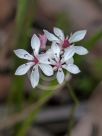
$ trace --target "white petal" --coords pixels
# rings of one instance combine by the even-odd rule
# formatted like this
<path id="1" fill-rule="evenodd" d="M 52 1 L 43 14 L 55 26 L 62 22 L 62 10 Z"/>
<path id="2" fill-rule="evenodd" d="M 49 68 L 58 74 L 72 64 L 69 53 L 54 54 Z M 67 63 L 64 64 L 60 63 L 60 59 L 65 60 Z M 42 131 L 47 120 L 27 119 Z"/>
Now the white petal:
<path id="1" fill-rule="evenodd" d="M 32 71 L 31 74 L 30 79 L 32 87 L 34 88 L 38 85 L 39 81 L 39 75 L 38 66 L 36 66 L 38 65 L 34 66 Z"/>
<path id="2" fill-rule="evenodd" d="M 31 46 L 34 51 L 35 54 L 38 54 L 40 47 L 40 41 L 38 37 L 36 37 L 38 36 L 34 34 L 32 37 L 31 42 Z"/>
<path id="3" fill-rule="evenodd" d="M 62 84 L 64 80 L 64 73 L 62 69 L 61 68 L 59 69 L 58 70 L 56 77 L 59 84 Z"/>
<path id="4" fill-rule="evenodd" d="M 68 59 L 66 62 L 67 66 L 69 64 L 73 64 L 74 62 L 73 56 L 72 58 Z"/>
<path id="5" fill-rule="evenodd" d="M 26 50 L 22 49 L 16 49 L 18 50 L 14 50 L 14 52 L 16 55 L 17 56 L 20 58 L 28 60 L 33 60 L 35 58 L 33 56 L 29 54 Z"/>
<path id="6" fill-rule="evenodd" d="M 38 57 L 40 63 L 47 64 L 51 64 L 50 59 L 50 58 L 46 53 L 44 54 L 40 54 Z"/>
<path id="7" fill-rule="evenodd" d="M 84 55 L 88 53 L 88 50 L 85 48 L 81 46 L 75 46 L 75 52 L 80 55 Z"/>
<path id="8" fill-rule="evenodd" d="M 43 30 L 48 40 L 53 42 L 54 41 L 58 43 L 61 41 L 55 36 L 55 35 L 51 33 L 46 30 Z"/>
<path id="9" fill-rule="evenodd" d="M 63 65 L 63 68 L 67 70 L 71 73 L 76 74 L 80 72 L 79 68 L 77 68 L 79 67 L 73 64 L 68 64 L 70 65 Z"/>
<path id="10" fill-rule="evenodd" d="M 55 58 L 54 53 L 52 50 L 53 49 L 48 49 L 46 52 L 46 54 L 49 58 L 50 59 L 50 63 L 49 64 L 55 65 L 56 64 L 55 60 L 52 60 Z"/>
<path id="11" fill-rule="evenodd" d="M 75 49 L 74 46 L 71 46 L 69 47 L 65 50 L 64 57 L 65 62 L 66 61 L 71 58 L 74 54 L 75 53 Z"/>
<path id="12" fill-rule="evenodd" d="M 73 34 L 72 35 L 69 39 L 69 42 L 72 43 L 77 42 L 81 40 L 85 37 L 87 31 L 85 30 L 80 30 L 82 31 L 78 31 Z"/>
<path id="13" fill-rule="evenodd" d="M 46 52 L 46 53 L 50 58 L 54 58 L 54 54 L 52 50 L 53 49 L 48 49 Z"/>
<path id="14" fill-rule="evenodd" d="M 24 64 L 18 67 L 15 73 L 15 75 L 23 75 L 27 73 L 28 71 L 34 64 L 33 62 L 29 62 L 29 63 Z"/>
<path id="15" fill-rule="evenodd" d="M 55 56 L 59 58 L 60 54 L 60 48 L 57 44 L 53 42 L 51 48 Z"/>
<path id="16" fill-rule="evenodd" d="M 50 76 L 54 75 L 53 74 L 53 69 L 50 65 L 46 64 L 40 64 L 39 66 L 45 75 Z"/>
<path id="17" fill-rule="evenodd" d="M 54 32 L 57 37 L 59 37 L 59 40 L 60 38 L 63 42 L 65 38 L 64 35 L 64 34 L 62 30 L 56 27 L 54 27 Z"/>

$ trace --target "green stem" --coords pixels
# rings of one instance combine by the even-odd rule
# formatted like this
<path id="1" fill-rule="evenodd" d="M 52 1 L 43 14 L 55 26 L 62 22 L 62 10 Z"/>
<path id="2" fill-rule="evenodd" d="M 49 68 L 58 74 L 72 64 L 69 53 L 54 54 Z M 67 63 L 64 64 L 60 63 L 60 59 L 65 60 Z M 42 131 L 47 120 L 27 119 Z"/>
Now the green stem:
<path id="1" fill-rule="evenodd" d="M 71 131 L 74 125 L 75 121 L 74 115 L 77 107 L 78 107 L 79 103 L 80 103 L 72 88 L 69 83 L 68 85 L 67 83 L 67 87 L 71 97 L 74 102 L 74 105 L 71 110 L 68 124 L 68 136 L 72 135 L 71 134 Z"/>
<path id="2" fill-rule="evenodd" d="M 74 105 L 71 110 L 69 118 L 68 127 L 68 136 L 72 135 L 71 134 L 72 129 L 75 123 L 74 113 L 75 113 L 77 107 L 78 106 Z"/>
<path id="3" fill-rule="evenodd" d="M 46 92 L 46 94 L 44 93 L 42 97 L 40 99 L 33 111 L 32 111 L 28 117 L 24 122 L 22 126 L 17 135 L 18 136 L 25 136 L 27 131 L 34 120 L 36 120 L 36 118 L 40 110 L 42 105 L 49 100 L 49 97 L 50 99 L 53 95 L 55 91 L 48 91 L 50 92 Z"/>
<path id="4" fill-rule="evenodd" d="M 75 105 L 79 105 L 80 102 L 79 101 L 72 88 L 69 83 L 68 85 L 67 83 L 67 87 L 71 97 L 75 104 Z"/>
<path id="5" fill-rule="evenodd" d="M 35 121 L 38 114 L 44 104 L 53 96 L 56 92 L 61 90 L 65 84 L 61 85 L 58 85 L 60 86 L 56 89 L 54 88 L 53 87 L 51 91 L 44 91 L 40 98 L 39 99 L 39 100 L 35 106 L 34 110 L 31 112 L 22 125 L 21 129 L 19 131 L 16 136 L 25 136 L 31 124 Z"/>

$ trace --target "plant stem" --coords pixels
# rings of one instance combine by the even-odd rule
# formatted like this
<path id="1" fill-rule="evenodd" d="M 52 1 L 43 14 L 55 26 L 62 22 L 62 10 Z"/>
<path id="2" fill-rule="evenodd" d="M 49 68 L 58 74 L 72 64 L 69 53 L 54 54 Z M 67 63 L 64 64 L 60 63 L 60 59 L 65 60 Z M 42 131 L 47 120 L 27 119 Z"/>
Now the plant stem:
<path id="1" fill-rule="evenodd" d="M 71 97 L 75 104 L 75 105 L 79 105 L 80 102 L 79 101 L 72 88 L 68 82 L 67 87 Z"/>
<path id="2" fill-rule="evenodd" d="M 27 131 L 28 131 L 29 128 L 33 121 L 35 121 L 39 112 L 40 111 L 43 104 L 48 101 L 51 96 L 53 96 L 54 91 L 50 91 L 45 94 L 44 92 L 44 96 L 42 96 L 34 109 L 26 119 L 23 124 L 17 135 L 18 136 L 25 136 Z"/>
<path id="3" fill-rule="evenodd" d="M 75 105 L 74 105 L 71 110 L 69 118 L 68 127 L 68 136 L 72 135 L 71 134 L 71 132 L 75 122 L 74 114 L 76 110 L 77 106 Z"/>
<path id="4" fill-rule="evenodd" d="M 68 90 L 73 101 L 74 101 L 74 105 L 71 110 L 69 119 L 70 119 L 68 123 L 68 136 L 69 136 L 71 135 L 71 131 L 75 122 L 74 114 L 80 102 L 79 101 L 72 88 L 68 82 L 67 86 Z"/>
<path id="5" fill-rule="evenodd" d="M 60 84 L 58 88 L 55 87 L 54 89 L 52 86 L 52 90 L 48 91 L 44 91 L 40 98 L 39 97 L 39 101 L 35 104 L 35 107 L 33 111 L 31 112 L 22 125 L 21 129 L 19 131 L 16 136 L 25 136 L 31 124 L 35 121 L 38 114 L 44 104 L 58 91 L 59 91 L 65 86 L 66 82 L 65 83 L 61 85 Z"/>

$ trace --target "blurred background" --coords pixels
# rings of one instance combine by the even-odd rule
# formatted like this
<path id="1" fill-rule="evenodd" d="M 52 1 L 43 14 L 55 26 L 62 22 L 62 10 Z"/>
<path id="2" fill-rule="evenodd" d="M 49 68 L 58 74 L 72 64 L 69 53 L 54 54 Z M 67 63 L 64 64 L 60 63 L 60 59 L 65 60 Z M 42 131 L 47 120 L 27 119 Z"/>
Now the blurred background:
<path id="1" fill-rule="evenodd" d="M 102 136 L 102 0 L 0 0 L 0 136 Z M 42 33 L 42 29 L 46 29 L 52 32 L 54 26 L 61 28 L 65 33 L 65 34 L 69 34 L 78 30 L 87 29 L 88 32 L 86 37 L 83 41 L 77 44 L 83 46 L 89 50 L 89 54 L 85 56 L 81 56 L 75 55 L 75 64 L 79 66 L 82 72 L 76 76 L 72 75 L 71 80 L 66 82 L 63 86 L 51 90 L 45 91 L 38 87 L 39 88 L 32 89 L 27 75 L 18 77 L 15 76 L 14 73 L 17 67 L 21 64 L 23 64 L 23 60 L 18 59 L 13 52 L 14 49 L 22 48 L 27 50 L 31 52 L 30 42 L 31 36 L 35 33 Z M 56 81 L 53 79 L 51 86 L 56 85 Z M 74 90 L 74 100 L 73 98 L 73 94 L 71 94 L 70 90 Z M 68 86 L 68 82 L 69 83 L 71 87 Z"/>

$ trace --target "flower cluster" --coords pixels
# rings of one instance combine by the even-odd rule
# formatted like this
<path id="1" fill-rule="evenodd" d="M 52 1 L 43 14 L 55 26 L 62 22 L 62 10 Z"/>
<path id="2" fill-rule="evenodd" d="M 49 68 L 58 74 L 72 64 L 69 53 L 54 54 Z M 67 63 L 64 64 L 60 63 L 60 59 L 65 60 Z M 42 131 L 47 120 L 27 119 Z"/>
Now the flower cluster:
<path id="1" fill-rule="evenodd" d="M 59 84 L 61 84 L 63 83 L 65 78 L 64 69 L 68 71 L 69 73 L 76 74 L 80 72 L 79 67 L 74 64 L 74 60 L 73 57 L 75 53 L 79 55 L 84 55 L 88 53 L 88 50 L 85 48 L 81 46 L 75 46 L 75 43 L 81 40 L 85 37 L 86 33 L 86 30 L 84 30 L 78 31 L 72 34 L 68 37 L 68 36 L 66 37 L 61 29 L 54 27 L 53 32 L 54 30 L 54 34 L 51 33 L 46 30 L 43 30 L 45 34 L 37 36 L 38 35 L 34 34 L 31 40 L 31 45 L 33 52 L 34 53 L 30 54 L 26 51 L 27 50 L 21 49 L 14 50 L 14 52 L 19 58 L 27 60 L 27 63 L 24 64 L 18 67 L 15 73 L 15 75 L 23 75 L 27 73 L 30 69 L 30 79 L 32 87 L 34 88 L 38 85 L 40 77 L 39 70 L 39 69 L 47 76 L 51 76 L 54 74 L 56 74 L 56 78 Z M 51 42 L 51 46 L 48 50 L 46 47 L 47 40 L 48 40 Z"/>

